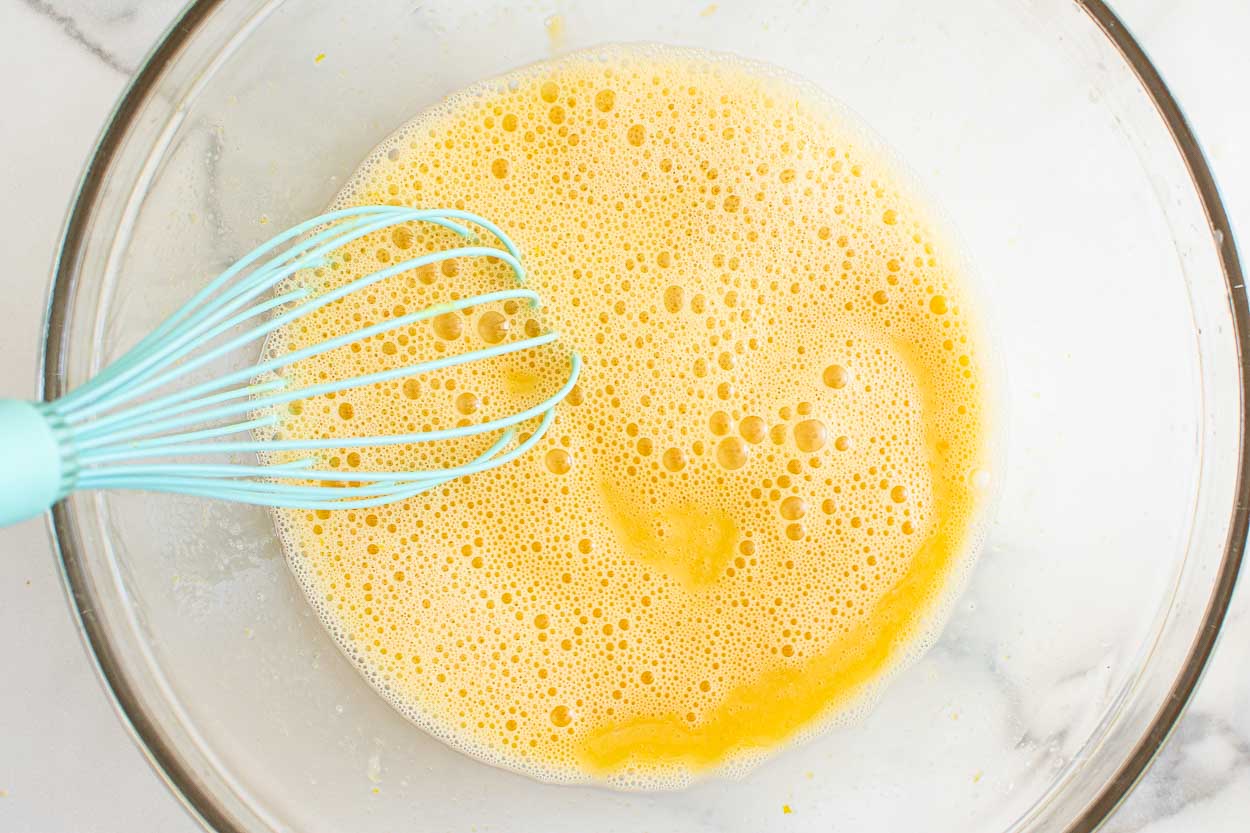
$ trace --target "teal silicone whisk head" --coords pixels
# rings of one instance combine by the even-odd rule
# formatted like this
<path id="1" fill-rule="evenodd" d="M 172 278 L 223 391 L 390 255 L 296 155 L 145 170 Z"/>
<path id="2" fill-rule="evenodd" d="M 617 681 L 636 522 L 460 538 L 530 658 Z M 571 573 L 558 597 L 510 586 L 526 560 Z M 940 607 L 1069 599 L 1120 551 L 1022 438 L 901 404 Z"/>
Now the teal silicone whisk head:
<path id="1" fill-rule="evenodd" d="M 295 401 L 422 374 L 552 344 L 560 337 L 550 332 L 384 370 L 293 389 L 277 371 L 295 362 L 453 311 L 507 300 L 539 305 L 539 295 L 523 286 L 525 275 L 516 246 L 496 225 L 463 210 L 368 206 L 330 212 L 297 225 L 259 246 L 209 283 L 153 331 L 96 376 L 56 401 L 38 403 L 0 398 L 0 456 L 7 464 L 0 482 L 0 526 L 36 515 L 75 490 L 121 489 L 168 492 L 268 506 L 313 509 L 363 508 L 403 500 L 462 476 L 489 470 L 523 455 L 537 444 L 553 421 L 557 405 L 575 385 L 582 363 L 572 352 L 567 380 L 543 402 L 504 417 L 452 428 L 378 436 L 296 439 L 266 438 L 279 420 L 275 409 Z M 493 257 L 510 266 L 517 286 L 440 304 L 383 321 L 277 357 L 268 357 L 205 381 L 194 381 L 195 374 L 313 311 L 378 282 L 451 258 Z M 301 271 L 326 265 L 331 254 L 347 243 L 395 225 L 423 223 L 446 229 L 465 239 L 465 245 L 407 259 L 319 294 L 289 279 Z M 409 471 L 335 471 L 318 467 L 314 457 L 267 465 L 270 455 L 327 449 L 434 443 L 494 433 L 496 440 L 478 456 L 449 467 Z M 255 461 L 207 462 L 204 457 L 255 455 Z M 517 427 L 531 420 L 537 424 L 517 443 Z M 493 238 L 496 245 L 479 244 L 476 228 Z"/>

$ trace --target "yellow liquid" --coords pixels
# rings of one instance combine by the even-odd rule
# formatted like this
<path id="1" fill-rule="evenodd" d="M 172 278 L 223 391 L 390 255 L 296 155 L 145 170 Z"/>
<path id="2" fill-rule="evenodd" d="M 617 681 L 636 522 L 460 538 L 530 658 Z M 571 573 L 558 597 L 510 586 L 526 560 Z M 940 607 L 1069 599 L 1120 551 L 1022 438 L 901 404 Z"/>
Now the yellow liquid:
<path id="1" fill-rule="evenodd" d="M 844 113 L 812 91 L 756 65 L 695 52 L 651 47 L 603 50 L 540 64 L 460 93 L 401 128 L 363 163 L 335 206 L 383 203 L 468 209 L 496 221 L 517 241 L 542 310 L 511 304 L 454 313 L 298 364 L 289 371 L 301 383 L 383 369 L 553 329 L 563 336 L 558 346 L 297 404 L 282 426 L 285 437 L 389 434 L 486 420 L 538 402 L 563 382 L 572 348 L 585 358 L 584 374 L 537 450 L 517 461 L 393 506 L 358 511 L 278 513 L 291 564 L 337 641 L 395 707 L 446 742 L 493 763 L 546 779 L 660 788 L 680 785 L 707 771 L 737 772 L 791 741 L 853 715 L 884 676 L 918 652 L 936 627 L 942 599 L 975 554 L 987 442 L 983 362 L 958 261 L 933 233 L 902 176 Z M 438 302 L 513 285 L 509 270 L 491 258 L 464 259 L 392 278 L 275 334 L 274 351 L 295 348 Z M 411 226 L 368 237 L 308 280 L 320 289 L 457 242 L 443 230 Z M 489 443 L 478 441 L 327 452 L 325 465 L 342 470 L 423 467 L 461 463 Z"/>

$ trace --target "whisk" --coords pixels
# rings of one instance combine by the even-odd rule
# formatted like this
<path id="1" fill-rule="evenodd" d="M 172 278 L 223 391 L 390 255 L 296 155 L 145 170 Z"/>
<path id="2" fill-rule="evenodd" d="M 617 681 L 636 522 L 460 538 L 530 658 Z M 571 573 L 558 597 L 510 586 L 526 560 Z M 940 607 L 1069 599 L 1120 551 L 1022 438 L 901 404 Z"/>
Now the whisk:
<path id="1" fill-rule="evenodd" d="M 570 352 L 568 380 L 543 402 L 503 417 L 458 427 L 379 436 L 288 439 L 259 436 L 279 423 L 275 408 L 295 401 L 427 373 L 548 345 L 560 338 L 553 332 L 292 390 L 289 379 L 274 373 L 294 362 L 466 307 L 509 301 L 540 305 L 539 295 L 527 288 L 518 248 L 494 223 L 464 210 L 367 206 L 329 212 L 296 225 L 259 246 L 210 282 L 152 332 L 91 379 L 54 402 L 0 399 L 0 456 L 7 470 L 0 477 L 0 527 L 40 513 L 76 490 L 118 489 L 173 493 L 276 507 L 315 509 L 365 508 L 402 500 L 461 477 L 506 464 L 533 449 L 553 422 L 557 405 L 573 388 L 582 366 L 578 354 Z M 189 379 L 193 373 L 334 301 L 396 275 L 453 258 L 494 257 L 510 266 L 517 285 L 400 315 L 318 343 L 200 382 Z M 428 224 L 458 234 L 466 244 L 395 263 L 318 295 L 290 278 L 300 271 L 327 265 L 330 254 L 349 242 L 399 224 Z M 491 433 L 500 435 L 480 456 L 449 467 L 410 471 L 338 471 L 316 468 L 316 457 L 267 465 L 265 458 L 275 453 L 442 442 Z M 256 455 L 256 462 L 198 462 L 204 455 Z M 518 426 L 533 419 L 538 424 L 516 444 Z M 471 226 L 494 238 L 496 245 L 485 245 Z"/>

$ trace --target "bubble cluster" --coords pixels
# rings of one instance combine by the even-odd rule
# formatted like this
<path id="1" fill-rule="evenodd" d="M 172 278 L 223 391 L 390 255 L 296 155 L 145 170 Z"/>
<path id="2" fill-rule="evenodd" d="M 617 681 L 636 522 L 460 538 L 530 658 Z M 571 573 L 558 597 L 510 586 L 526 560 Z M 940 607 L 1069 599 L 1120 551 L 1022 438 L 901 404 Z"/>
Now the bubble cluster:
<path id="1" fill-rule="evenodd" d="M 460 480 L 396 505 L 356 511 L 278 513 L 291 564 L 339 644 L 393 705 L 436 736 L 487 761 L 551 780 L 602 778 L 629 787 L 679 786 L 699 771 L 748 766 L 771 749 L 846 714 L 850 698 L 924 640 L 927 612 L 972 555 L 978 497 L 970 473 L 986 470 L 982 366 L 957 263 L 933 237 L 904 180 L 845 113 L 806 88 L 763 67 L 690 51 L 639 47 L 573 55 L 474 86 L 413 120 L 382 144 L 356 173 L 334 207 L 378 203 L 465 208 L 493 219 L 516 239 L 543 309 L 511 302 L 453 312 L 296 364 L 289 372 L 306 381 L 370 372 L 556 329 L 560 345 L 296 403 L 281 428 L 288 437 L 384 434 L 470 424 L 536 404 L 565 377 L 569 345 L 583 354 L 585 372 L 537 450 L 514 463 Z M 442 301 L 510 285 L 508 268 L 493 258 L 464 258 L 395 276 L 329 306 L 274 336 L 288 350 Z M 317 272 L 318 286 L 331 286 L 423 252 L 455 246 L 447 231 L 413 225 L 366 237 Z M 324 466 L 341 470 L 452 465 L 485 446 L 481 439 L 429 446 L 387 446 L 326 452 Z"/>

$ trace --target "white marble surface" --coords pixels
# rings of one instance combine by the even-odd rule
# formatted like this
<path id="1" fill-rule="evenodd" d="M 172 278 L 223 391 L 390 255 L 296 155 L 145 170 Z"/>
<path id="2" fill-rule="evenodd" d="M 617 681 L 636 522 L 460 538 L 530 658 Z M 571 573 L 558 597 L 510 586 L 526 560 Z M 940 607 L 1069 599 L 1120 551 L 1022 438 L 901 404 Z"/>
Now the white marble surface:
<path id="1" fill-rule="evenodd" d="M 0 289 L 7 321 L 0 329 L 0 395 L 27 396 L 34 391 L 39 320 L 57 235 L 84 158 L 130 74 L 181 4 L 167 0 L 126 3 L 104 0 L 0 0 L 0 215 L 0 247 L 5 253 Z M 123 730 L 78 640 L 42 520 L 0 531 L 0 632 L 7 634 L 0 688 L 0 831 L 191 831 L 197 829 Z M 1250 618 L 1250 582 L 1239 590 L 1216 655 L 1185 718 L 1141 784 L 1105 828 L 1116 833 L 1244 833 L 1250 829 Z M 1116 7 L 1156 61 L 1190 116 L 1221 182 L 1236 229 L 1250 229 L 1250 105 L 1241 87 L 1250 76 L 1250 5 L 1243 0 L 1117 0 Z"/>

